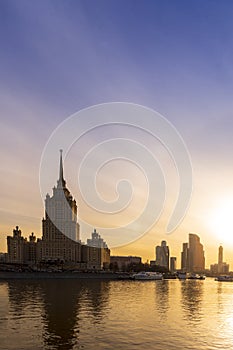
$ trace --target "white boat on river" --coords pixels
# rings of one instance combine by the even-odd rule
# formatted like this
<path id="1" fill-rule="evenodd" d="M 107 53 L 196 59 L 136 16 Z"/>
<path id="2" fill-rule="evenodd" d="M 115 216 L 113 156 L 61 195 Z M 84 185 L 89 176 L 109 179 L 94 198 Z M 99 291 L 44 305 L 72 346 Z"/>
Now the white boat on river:
<path id="1" fill-rule="evenodd" d="M 161 273 L 155 272 L 144 272 L 144 271 L 133 275 L 132 278 L 135 280 L 162 280 L 163 276 Z"/>

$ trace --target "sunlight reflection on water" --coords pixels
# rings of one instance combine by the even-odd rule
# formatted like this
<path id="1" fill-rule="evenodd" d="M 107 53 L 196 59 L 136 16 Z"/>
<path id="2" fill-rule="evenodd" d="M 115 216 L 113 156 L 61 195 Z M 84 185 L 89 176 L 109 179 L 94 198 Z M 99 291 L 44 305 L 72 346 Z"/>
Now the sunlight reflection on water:
<path id="1" fill-rule="evenodd" d="M 139 349 L 188 349 L 197 350 L 232 349 L 233 339 L 233 284 L 216 282 L 212 278 L 205 281 L 188 280 L 184 281 L 173 280 L 163 281 L 80 281 L 76 280 L 14 281 L 0 283 L 0 349 L 82 349 L 122 349 L 126 350 Z"/>

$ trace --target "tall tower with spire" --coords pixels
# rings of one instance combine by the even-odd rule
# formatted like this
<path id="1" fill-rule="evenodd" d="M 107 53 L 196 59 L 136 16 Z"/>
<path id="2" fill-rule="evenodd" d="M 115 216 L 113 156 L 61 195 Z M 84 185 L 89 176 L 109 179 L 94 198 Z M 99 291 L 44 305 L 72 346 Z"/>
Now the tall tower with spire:
<path id="1" fill-rule="evenodd" d="M 64 180 L 63 167 L 62 150 L 60 150 L 59 179 L 58 177 L 57 186 L 54 186 L 52 197 L 48 194 L 46 195 L 45 204 L 45 216 L 42 221 L 41 260 L 58 260 L 75 262 L 80 261 L 81 251 L 81 245 L 79 242 L 79 225 L 77 219 L 77 205 L 66 185 L 66 181 Z"/>
<path id="2" fill-rule="evenodd" d="M 222 245 L 220 245 L 218 251 L 218 273 L 222 273 L 223 267 L 223 249 Z"/>

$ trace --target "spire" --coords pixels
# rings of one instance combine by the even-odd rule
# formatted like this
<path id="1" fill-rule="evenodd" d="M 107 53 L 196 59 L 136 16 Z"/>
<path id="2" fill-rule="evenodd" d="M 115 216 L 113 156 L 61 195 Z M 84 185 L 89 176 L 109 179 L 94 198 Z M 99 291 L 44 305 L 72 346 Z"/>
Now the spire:
<path id="1" fill-rule="evenodd" d="M 60 163 L 59 172 L 59 176 L 58 185 L 59 185 L 63 187 L 65 186 L 65 181 L 63 175 L 63 162 L 62 155 L 63 151 L 64 150 L 60 149 Z"/>
<path id="2" fill-rule="evenodd" d="M 59 176 L 59 180 L 62 181 L 64 180 L 63 175 L 63 164 L 62 155 L 63 151 L 64 150 L 60 149 L 60 169 Z"/>

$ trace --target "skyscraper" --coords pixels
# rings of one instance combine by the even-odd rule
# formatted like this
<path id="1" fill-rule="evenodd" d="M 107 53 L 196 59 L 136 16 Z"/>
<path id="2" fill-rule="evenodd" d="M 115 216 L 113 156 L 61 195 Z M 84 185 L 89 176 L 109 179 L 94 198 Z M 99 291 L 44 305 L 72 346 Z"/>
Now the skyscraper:
<path id="1" fill-rule="evenodd" d="M 205 269 L 205 260 L 203 246 L 200 242 L 200 239 L 198 235 L 189 233 L 189 243 L 183 243 L 183 250 L 181 254 L 181 268 L 183 271 L 190 272 L 203 272 Z"/>
<path id="2" fill-rule="evenodd" d="M 200 242 L 200 239 L 198 235 L 189 233 L 189 271 L 192 272 L 203 272 L 205 269 L 205 260 L 203 246 Z"/>
<path id="3" fill-rule="evenodd" d="M 220 244 L 218 252 L 218 272 L 220 273 L 222 272 L 223 262 L 223 248 Z"/>
<path id="4" fill-rule="evenodd" d="M 223 249 L 222 245 L 220 245 L 218 251 L 218 273 L 228 273 L 229 271 L 229 264 L 228 264 L 225 262 L 223 262 Z"/>
<path id="5" fill-rule="evenodd" d="M 176 264 L 177 260 L 176 257 L 171 257 L 170 260 L 170 269 L 171 273 L 174 273 L 176 270 L 177 269 Z"/>
<path id="6" fill-rule="evenodd" d="M 167 245 L 166 241 L 163 240 L 161 243 L 161 246 L 156 246 L 155 252 L 156 256 L 156 265 L 163 267 L 165 267 L 168 271 L 169 269 L 169 247 Z"/>
<path id="7" fill-rule="evenodd" d="M 81 244 L 78 242 L 79 238 L 79 225 L 77 221 L 77 207 L 75 199 L 74 200 L 66 185 L 63 175 L 63 168 L 62 151 L 60 151 L 60 155 L 59 178 L 57 182 L 57 186 L 53 188 L 53 194 L 51 198 L 49 194 L 46 195 L 45 204 L 45 217 L 42 221 L 42 239 L 39 243 L 41 256 L 41 260 L 58 260 L 74 262 L 80 261 L 81 257 Z"/>
<path id="8" fill-rule="evenodd" d="M 53 194 L 51 197 L 47 193 L 45 201 L 45 216 L 42 221 L 42 239 L 36 238 L 33 232 L 28 239 L 22 236 L 22 233 L 18 226 L 13 231 L 13 236 L 7 236 L 7 245 L 8 253 L 6 258 L 7 262 L 12 263 L 36 265 L 45 263 L 49 263 L 64 267 L 69 270 L 70 266 L 81 269 L 91 269 L 100 270 L 108 267 L 110 262 L 110 249 L 108 249 L 107 244 L 95 230 L 92 234 L 92 238 L 87 240 L 87 245 L 79 243 L 79 225 L 77 219 L 77 207 L 76 202 L 67 188 L 63 173 L 62 150 L 60 155 L 59 178 L 57 182 L 57 186 L 53 188 Z"/>
<path id="9" fill-rule="evenodd" d="M 181 254 L 181 267 L 182 271 L 186 272 L 189 271 L 189 252 L 188 243 L 183 243 L 183 250 Z"/>
<path id="10" fill-rule="evenodd" d="M 222 264 L 223 262 L 223 248 L 220 244 L 218 252 L 218 264 Z"/>

